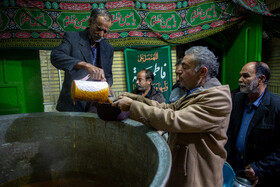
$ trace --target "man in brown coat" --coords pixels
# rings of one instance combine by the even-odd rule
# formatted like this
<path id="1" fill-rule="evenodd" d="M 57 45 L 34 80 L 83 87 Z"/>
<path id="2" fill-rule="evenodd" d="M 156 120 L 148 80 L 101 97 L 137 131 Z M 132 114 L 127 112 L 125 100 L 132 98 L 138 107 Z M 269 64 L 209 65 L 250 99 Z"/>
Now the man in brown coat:
<path id="1" fill-rule="evenodd" d="M 171 104 L 160 104 L 156 101 L 152 101 L 143 97 L 129 93 L 124 93 L 114 105 L 119 107 L 123 111 L 130 111 L 130 118 L 134 120 L 139 121 L 158 130 L 163 130 L 169 133 L 168 143 L 172 154 L 172 166 L 170 176 L 166 186 L 179 187 L 183 186 L 188 187 L 223 187 L 223 173 L 222 169 L 227 155 L 224 146 L 227 140 L 226 133 L 228 126 L 231 109 L 231 96 L 228 84 L 223 86 L 215 77 L 218 73 L 219 65 L 215 56 L 207 47 L 197 46 L 187 50 L 182 61 L 182 70 L 179 76 L 180 82 L 187 91 L 186 95 L 181 98 L 176 102 Z"/>

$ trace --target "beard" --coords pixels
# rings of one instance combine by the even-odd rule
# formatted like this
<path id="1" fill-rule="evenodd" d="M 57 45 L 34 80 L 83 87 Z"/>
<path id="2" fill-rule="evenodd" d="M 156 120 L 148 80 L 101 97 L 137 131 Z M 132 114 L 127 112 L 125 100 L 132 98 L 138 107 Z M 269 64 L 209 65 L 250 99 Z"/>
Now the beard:
<path id="1" fill-rule="evenodd" d="M 95 34 L 91 32 L 90 34 L 91 36 L 91 42 L 96 43 L 100 42 L 104 37 L 101 37 L 97 34 Z"/>
<path id="2" fill-rule="evenodd" d="M 102 37 L 96 40 L 95 41 L 97 44 L 99 42 L 104 38 Z"/>
<path id="3" fill-rule="evenodd" d="M 138 86 L 137 85 L 137 90 L 140 91 L 145 91 L 145 88 Z"/>
<path id="4" fill-rule="evenodd" d="M 255 79 L 248 84 L 247 85 L 242 83 L 239 84 L 240 88 L 240 92 L 247 94 L 256 93 L 258 92 L 258 81 L 256 77 Z"/>
<path id="5" fill-rule="evenodd" d="M 179 88 L 183 88 L 183 87 L 180 83 L 180 81 L 176 81 L 176 83 Z"/>

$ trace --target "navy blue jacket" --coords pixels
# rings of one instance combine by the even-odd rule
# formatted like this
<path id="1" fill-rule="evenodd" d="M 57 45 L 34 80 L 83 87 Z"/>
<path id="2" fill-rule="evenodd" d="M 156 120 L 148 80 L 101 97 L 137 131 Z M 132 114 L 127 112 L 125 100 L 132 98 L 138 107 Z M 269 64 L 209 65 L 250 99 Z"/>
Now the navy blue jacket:
<path id="1" fill-rule="evenodd" d="M 59 97 L 56 109 L 59 111 L 71 111 L 84 112 L 85 110 L 86 102 L 77 100 L 74 107 L 71 97 L 71 85 L 73 80 L 78 80 L 83 78 L 89 73 L 85 70 L 81 69 L 75 69 L 74 67 L 78 62 L 83 61 L 90 63 L 92 62 L 90 42 L 89 28 L 81 32 L 65 32 L 62 43 L 52 51 L 51 56 L 51 62 L 56 68 L 61 69 L 65 71 L 63 86 Z M 110 86 L 113 84 L 112 68 L 113 58 L 113 47 L 108 43 L 104 40 L 102 40 L 96 44 L 98 48 L 97 54 L 97 66 L 104 70 L 105 76 L 107 81 Z"/>
<path id="2" fill-rule="evenodd" d="M 278 183 L 280 175 L 280 97 L 270 92 L 266 89 L 265 93 L 260 104 L 256 110 L 254 115 L 249 125 L 245 141 L 244 166 L 244 169 L 249 163 L 259 178 L 259 182 L 256 186 L 273 186 Z M 244 109 L 244 105 L 246 97 L 246 94 L 240 92 L 235 94 L 233 98 L 233 106 L 228 132 L 228 141 L 226 145 L 226 148 L 228 152 L 228 156 L 227 160 L 234 169 L 236 164 L 234 163 L 236 151 L 235 150 L 236 141 L 239 131 L 242 119 Z"/>

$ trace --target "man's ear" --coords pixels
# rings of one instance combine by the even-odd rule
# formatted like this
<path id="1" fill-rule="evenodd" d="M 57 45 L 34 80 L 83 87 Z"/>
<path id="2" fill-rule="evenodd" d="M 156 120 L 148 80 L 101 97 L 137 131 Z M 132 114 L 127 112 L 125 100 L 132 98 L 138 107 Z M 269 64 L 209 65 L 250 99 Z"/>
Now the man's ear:
<path id="1" fill-rule="evenodd" d="M 260 83 L 264 83 L 266 79 L 266 76 L 265 75 L 261 75 L 258 79 L 259 84 Z"/>
<path id="2" fill-rule="evenodd" d="M 200 68 L 199 72 L 200 70 L 200 76 L 202 77 L 206 77 L 206 76 L 208 72 L 208 68 L 204 66 L 201 68 Z"/>

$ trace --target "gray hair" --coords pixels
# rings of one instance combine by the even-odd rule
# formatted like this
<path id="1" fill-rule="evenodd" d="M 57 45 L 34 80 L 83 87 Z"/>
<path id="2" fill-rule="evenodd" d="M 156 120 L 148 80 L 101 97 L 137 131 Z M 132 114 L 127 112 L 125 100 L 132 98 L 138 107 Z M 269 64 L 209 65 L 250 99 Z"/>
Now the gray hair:
<path id="1" fill-rule="evenodd" d="M 102 16 L 104 17 L 106 21 L 112 21 L 112 16 L 109 11 L 105 8 L 97 8 L 93 9 L 91 13 L 91 17 L 93 22 L 96 22 L 98 16 Z"/>
<path id="2" fill-rule="evenodd" d="M 271 72 L 269 67 L 266 63 L 258 61 L 255 61 L 255 63 L 256 77 L 258 78 L 263 75 L 267 78 L 266 79 L 264 82 L 265 86 L 266 85 L 268 84 L 271 77 Z"/>
<path id="3" fill-rule="evenodd" d="M 198 70 L 204 66 L 205 67 L 208 69 L 206 80 L 210 80 L 209 79 L 217 76 L 219 71 L 219 63 L 217 62 L 217 58 L 212 51 L 210 51 L 207 47 L 199 46 L 194 46 L 185 51 L 185 55 L 193 55 L 193 59 L 196 63 L 195 71 L 197 72 Z"/>

